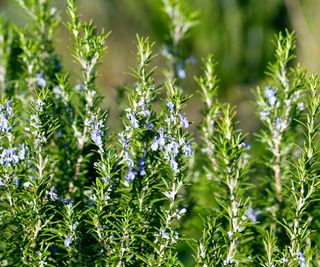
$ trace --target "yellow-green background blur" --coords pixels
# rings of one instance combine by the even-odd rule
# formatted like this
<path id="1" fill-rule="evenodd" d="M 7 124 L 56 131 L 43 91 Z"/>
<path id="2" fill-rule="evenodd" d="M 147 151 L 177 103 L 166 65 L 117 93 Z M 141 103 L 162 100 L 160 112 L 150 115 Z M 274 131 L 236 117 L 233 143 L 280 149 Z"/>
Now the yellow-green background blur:
<path id="1" fill-rule="evenodd" d="M 185 0 L 191 7 L 199 11 L 199 23 L 192 31 L 186 42 L 192 56 L 196 61 L 195 65 L 189 64 L 186 69 L 188 78 L 182 83 L 187 93 L 193 93 L 194 97 L 190 100 L 187 112 L 191 120 L 195 122 L 199 120 L 199 112 L 201 105 L 196 93 L 197 87 L 193 79 L 194 75 L 199 74 L 201 67 L 201 58 L 209 53 L 213 53 L 218 62 L 217 71 L 220 81 L 220 97 L 236 105 L 241 128 L 248 132 L 253 132 L 259 125 L 255 115 L 252 97 L 252 91 L 259 83 L 265 79 L 265 73 L 268 61 L 273 60 L 273 46 L 271 42 L 275 34 L 284 29 L 295 30 L 297 37 L 297 51 L 298 61 L 311 72 L 318 72 L 320 67 L 320 0 Z M 150 36 L 151 40 L 156 42 L 155 52 L 158 56 L 154 63 L 163 67 L 164 61 L 161 54 L 166 33 L 164 25 L 166 18 L 163 12 L 160 0 L 79 0 L 80 12 L 84 20 L 92 19 L 99 29 L 112 32 L 107 42 L 108 50 L 100 67 L 99 88 L 105 97 L 103 105 L 110 109 L 110 117 L 109 126 L 115 130 L 119 125 L 119 107 L 116 101 L 119 86 L 131 86 L 132 78 L 128 75 L 129 69 L 135 65 L 135 49 L 134 42 L 137 34 L 144 36 Z M 70 71 L 75 83 L 78 68 L 73 61 L 70 55 L 70 48 L 71 44 L 65 24 L 61 23 L 56 33 L 55 45 L 65 70 Z M 29 20 L 14 0 L 0 0 L 0 11 L 8 20 L 22 26 Z M 66 0 L 52 0 L 53 5 L 56 6 L 63 21 L 67 19 L 65 12 Z M 160 79 L 162 74 L 159 69 L 156 77 Z"/>

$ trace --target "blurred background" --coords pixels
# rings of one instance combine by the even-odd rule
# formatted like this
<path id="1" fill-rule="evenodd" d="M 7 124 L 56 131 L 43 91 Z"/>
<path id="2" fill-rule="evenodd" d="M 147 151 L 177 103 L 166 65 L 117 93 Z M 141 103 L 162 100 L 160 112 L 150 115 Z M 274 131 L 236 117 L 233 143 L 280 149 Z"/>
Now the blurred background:
<path id="1" fill-rule="evenodd" d="M 209 53 L 213 54 L 218 62 L 217 73 L 220 80 L 220 95 L 222 99 L 236 105 L 241 128 L 246 132 L 253 133 L 259 126 L 254 109 L 252 91 L 257 85 L 265 79 L 265 73 L 268 62 L 273 60 L 274 49 L 272 42 L 275 34 L 284 29 L 295 30 L 297 37 L 297 57 L 299 62 L 311 72 L 319 72 L 320 64 L 318 59 L 320 55 L 320 16 L 318 16 L 320 9 L 320 0 L 186 0 L 193 9 L 199 11 L 199 23 L 192 30 L 185 44 L 190 53 L 190 63 L 186 68 L 187 76 L 183 83 L 186 92 L 194 95 L 190 101 L 187 112 L 191 120 L 195 122 L 199 121 L 199 111 L 202 107 L 196 92 L 198 89 L 193 77 L 201 72 L 201 59 Z M 104 98 L 103 106 L 110 109 L 110 127 L 115 130 L 119 125 L 119 114 L 120 110 L 117 101 L 121 86 L 132 86 L 132 77 L 128 74 L 129 68 L 135 66 L 135 44 L 136 34 L 143 36 L 149 36 L 152 41 L 156 42 L 155 53 L 159 55 L 154 60 L 156 65 L 164 66 L 165 61 L 161 53 L 164 48 L 164 41 L 166 34 L 165 22 L 167 18 L 163 12 L 160 0 L 79 0 L 79 8 L 83 19 L 88 20 L 92 19 L 99 29 L 104 28 L 106 32 L 112 31 L 107 43 L 108 47 L 103 63 L 100 67 L 99 88 Z M 70 53 L 70 38 L 65 24 L 61 23 L 56 33 L 55 45 L 65 70 L 69 71 L 76 83 L 78 66 L 74 63 Z M 18 6 L 14 0 L 0 0 L 0 11 L 10 21 L 23 26 L 28 19 L 24 12 Z M 67 20 L 65 12 L 66 0 L 53 0 L 53 5 L 57 7 L 63 21 Z M 162 77 L 162 73 L 159 68 L 156 77 L 160 83 Z"/>

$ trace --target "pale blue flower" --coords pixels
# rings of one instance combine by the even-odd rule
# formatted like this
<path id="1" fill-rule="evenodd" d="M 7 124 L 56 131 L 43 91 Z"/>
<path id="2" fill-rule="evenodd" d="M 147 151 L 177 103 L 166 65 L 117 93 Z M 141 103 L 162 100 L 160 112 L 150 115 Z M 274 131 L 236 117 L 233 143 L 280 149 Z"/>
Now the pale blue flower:
<path id="1" fill-rule="evenodd" d="M 11 149 L 4 149 L 1 154 L 0 157 L 0 163 L 9 166 L 13 165 L 19 162 L 19 158 L 17 154 L 17 150 L 14 148 Z"/>
<path id="2" fill-rule="evenodd" d="M 181 69 L 178 69 L 177 73 L 179 78 L 181 79 L 185 79 L 186 77 L 186 71 L 184 69 L 180 68 Z"/>
<path id="3" fill-rule="evenodd" d="M 102 144 L 102 140 L 101 136 L 102 132 L 100 129 L 94 129 L 91 133 L 91 138 L 94 143 L 98 146 L 101 146 Z"/>
<path id="4" fill-rule="evenodd" d="M 165 133 L 163 129 L 164 128 L 160 128 L 157 132 L 158 134 L 158 138 L 155 138 L 152 144 L 151 143 L 151 148 L 153 151 L 157 151 L 160 147 L 160 150 L 165 144 Z"/>
<path id="5" fill-rule="evenodd" d="M 14 113 L 12 107 L 11 106 L 12 102 L 13 101 L 10 100 L 6 101 L 5 106 L 6 104 L 6 111 L 9 117 L 12 117 Z"/>
<path id="6" fill-rule="evenodd" d="M 180 79 L 185 79 L 186 77 L 186 72 L 182 65 L 183 64 L 179 64 L 176 69 L 177 74 Z"/>
<path id="7" fill-rule="evenodd" d="M 178 171 L 179 170 L 178 165 L 178 164 L 175 159 L 176 158 L 171 158 L 170 161 L 170 165 L 172 170 L 174 171 Z"/>
<path id="8" fill-rule="evenodd" d="M 275 89 L 274 91 L 271 87 L 267 86 L 265 88 L 265 96 L 268 100 L 269 104 L 272 106 L 274 106 L 277 100 L 276 96 L 275 96 L 276 94 Z"/>
<path id="9" fill-rule="evenodd" d="M 57 189 L 56 191 L 55 187 L 51 187 L 49 192 L 48 193 L 49 196 L 52 201 L 58 200 L 57 199 Z"/>
<path id="10" fill-rule="evenodd" d="M 263 213 L 262 212 L 258 210 L 255 210 L 251 208 L 247 208 L 247 209 L 246 213 L 249 218 L 252 222 L 257 222 L 258 218 L 259 215 Z"/>
<path id="11" fill-rule="evenodd" d="M 18 178 L 16 177 L 13 178 L 13 184 L 14 182 L 15 186 L 19 186 L 20 183 Z"/>
<path id="12" fill-rule="evenodd" d="M 129 144 L 129 140 L 125 135 L 124 133 L 120 133 L 119 136 L 120 137 L 119 141 L 122 146 L 122 149 L 125 150 L 126 150 Z"/>
<path id="13" fill-rule="evenodd" d="M 145 163 L 146 157 L 144 156 L 140 158 L 139 157 L 138 163 L 139 169 L 137 170 L 141 176 L 144 176 L 146 174 L 145 169 Z"/>
<path id="14" fill-rule="evenodd" d="M 154 124 L 150 122 L 150 123 L 147 124 L 147 128 L 151 130 L 155 129 L 154 128 Z"/>
<path id="15" fill-rule="evenodd" d="M 172 101 L 169 101 L 167 104 L 167 108 L 170 109 L 168 110 L 172 112 L 174 109 L 174 105 Z"/>
<path id="16" fill-rule="evenodd" d="M 303 102 L 299 102 L 297 105 L 299 111 L 303 111 L 305 108 L 305 107 Z"/>
<path id="17" fill-rule="evenodd" d="M 136 173 L 134 171 L 130 170 L 129 170 L 125 177 L 126 181 L 129 182 L 133 181 L 135 178 Z"/>
<path id="18" fill-rule="evenodd" d="M 173 153 L 174 155 L 178 155 L 179 151 L 179 146 L 177 142 L 173 141 L 171 143 L 167 144 L 166 148 L 165 148 L 168 154 L 169 153 Z"/>
<path id="19" fill-rule="evenodd" d="M 159 136 L 158 141 L 158 143 L 160 147 L 164 146 L 165 142 L 165 133 L 163 129 L 164 128 L 160 128 L 158 131 Z"/>
<path id="20" fill-rule="evenodd" d="M 305 267 L 306 266 L 305 262 L 306 260 L 304 255 L 303 252 L 299 251 L 298 251 L 297 255 L 299 259 L 300 263 L 299 267 Z"/>
<path id="21" fill-rule="evenodd" d="M 129 167 L 132 168 L 134 167 L 134 163 L 130 156 L 131 155 L 127 152 L 125 152 L 123 157 Z"/>
<path id="22" fill-rule="evenodd" d="M 23 187 L 28 188 L 32 186 L 31 182 L 28 181 L 23 183 Z"/>
<path id="23" fill-rule="evenodd" d="M 74 90 L 80 91 L 84 89 L 84 88 L 83 84 L 77 84 L 74 88 L 76 89 Z"/>
<path id="24" fill-rule="evenodd" d="M 72 243 L 74 239 L 72 236 L 68 236 L 64 241 L 64 245 L 65 247 L 69 247 Z"/>
<path id="25" fill-rule="evenodd" d="M 137 114 L 140 114 L 145 117 L 150 115 L 150 112 L 147 108 L 147 106 L 144 100 L 140 100 L 138 103 L 138 106 L 141 107 L 141 111 Z"/>
<path id="26" fill-rule="evenodd" d="M 139 128 L 139 123 L 135 115 L 131 113 L 128 113 L 127 116 L 130 122 L 134 129 L 135 128 Z"/>
<path id="27" fill-rule="evenodd" d="M 261 119 L 263 120 L 267 120 L 270 114 L 269 112 L 265 111 L 261 111 L 260 114 Z"/>
<path id="28" fill-rule="evenodd" d="M 63 203 L 67 204 L 68 207 L 72 207 L 73 206 L 73 202 L 75 201 L 64 198 L 60 198 L 56 200 L 58 201 L 56 202 Z"/>
<path id="29" fill-rule="evenodd" d="M 182 149 L 185 155 L 187 156 L 191 156 L 193 151 L 192 148 L 191 144 L 192 143 L 188 142 L 183 145 L 185 146 L 182 146 Z"/>
<path id="30" fill-rule="evenodd" d="M 184 112 L 183 114 L 179 114 L 180 122 L 183 128 L 188 128 L 189 126 L 189 122 L 186 117 Z"/>
<path id="31" fill-rule="evenodd" d="M 157 151 L 159 147 L 158 140 L 159 139 L 155 139 L 153 143 L 151 144 L 151 148 L 153 151 Z"/>
<path id="32" fill-rule="evenodd" d="M 40 73 L 36 75 L 36 79 L 38 86 L 43 88 L 46 87 L 46 83 L 47 85 L 45 78 L 44 80 L 44 76 L 43 73 Z"/>
<path id="33" fill-rule="evenodd" d="M 281 118 L 279 117 L 277 117 L 275 123 L 276 129 L 280 131 L 282 129 L 282 125 Z"/>
<path id="34" fill-rule="evenodd" d="M 11 127 L 7 118 L 5 115 L 6 114 L 1 113 L 0 116 L 0 132 L 4 132 L 5 133 L 10 131 L 11 129 Z"/>
<path id="35" fill-rule="evenodd" d="M 18 152 L 18 156 L 20 160 L 25 160 L 26 156 L 27 153 L 25 144 L 21 144 L 23 145 L 20 145 L 20 151 Z"/>
<path id="36" fill-rule="evenodd" d="M 0 132 L 4 132 L 6 133 L 10 131 L 11 131 L 12 128 L 9 122 L 9 118 L 13 116 L 13 110 L 11 106 L 12 101 L 8 100 L 10 101 L 6 101 L 5 106 L 0 105 Z"/>
<path id="37" fill-rule="evenodd" d="M 57 98 L 61 98 L 62 97 L 62 93 L 61 88 L 60 86 L 55 86 L 53 89 L 53 91 L 55 95 Z"/>

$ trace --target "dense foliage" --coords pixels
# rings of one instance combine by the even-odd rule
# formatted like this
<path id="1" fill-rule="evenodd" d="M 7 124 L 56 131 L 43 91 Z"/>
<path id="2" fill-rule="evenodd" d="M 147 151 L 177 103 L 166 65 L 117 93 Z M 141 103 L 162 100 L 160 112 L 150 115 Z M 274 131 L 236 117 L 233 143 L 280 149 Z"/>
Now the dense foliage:
<path id="1" fill-rule="evenodd" d="M 166 48 L 162 54 L 167 63 L 161 84 L 154 81 L 155 72 L 162 72 L 152 67 L 154 44 L 147 38 L 137 37 L 137 64 L 130 71 L 136 82 L 126 88 L 127 99 L 123 99 L 122 129 L 114 133 L 108 132 L 107 123 L 108 112 L 100 109 L 101 97 L 97 89 L 97 68 L 105 51 L 108 34 L 98 32 L 92 22 L 81 22 L 75 0 L 68 0 L 69 29 L 72 40 L 72 54 L 79 67 L 79 79 L 75 86 L 61 65 L 53 47 L 54 30 L 59 21 L 56 9 L 50 6 L 49 0 L 17 0 L 32 19 L 26 27 L 20 28 L 0 20 L 0 227 L 0 266 L 264 266 L 318 266 L 320 262 L 319 201 L 319 119 L 320 107 L 319 78 L 294 65 L 295 35 L 287 31 L 278 35 L 275 41 L 275 61 L 269 65 L 267 82 L 255 90 L 256 108 L 263 127 L 256 135 L 252 147 L 246 140 L 246 135 L 237 127 L 235 107 L 221 102 L 217 97 L 218 79 L 215 74 L 216 62 L 211 54 L 204 60 L 203 74 L 195 78 L 204 105 L 201 122 L 197 122 L 199 138 L 195 138 L 188 130 L 190 123 L 184 111 L 190 96 L 186 95 L 181 81 L 186 77 L 185 66 L 190 56 L 182 44 L 197 20 L 197 15 L 180 0 L 163 0 L 164 11 L 167 16 Z"/>

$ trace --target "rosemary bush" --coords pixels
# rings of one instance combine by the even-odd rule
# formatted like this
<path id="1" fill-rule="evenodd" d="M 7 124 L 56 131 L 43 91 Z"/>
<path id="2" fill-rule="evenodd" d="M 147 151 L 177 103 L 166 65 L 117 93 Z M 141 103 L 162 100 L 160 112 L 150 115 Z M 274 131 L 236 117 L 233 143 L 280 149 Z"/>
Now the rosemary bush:
<path id="1" fill-rule="evenodd" d="M 129 70 L 136 81 L 126 89 L 127 100 L 123 101 L 122 129 L 111 134 L 107 126 L 108 111 L 100 109 L 101 98 L 97 86 L 97 68 L 105 51 L 108 34 L 98 32 L 92 22 L 83 22 L 79 16 L 75 0 L 67 0 L 68 27 L 73 41 L 72 54 L 79 67 L 79 81 L 73 85 L 67 72 L 62 68 L 53 46 L 54 30 L 59 21 L 56 9 L 50 6 L 49 0 L 17 0 L 32 20 L 26 27 L 19 28 L 1 19 L 0 24 L 0 227 L 0 266 L 240 266 L 319 266 L 320 260 L 319 182 L 319 148 L 320 108 L 319 77 L 310 74 L 294 63 L 295 35 L 287 31 L 278 35 L 275 41 L 275 61 L 268 66 L 266 82 L 255 90 L 257 115 L 264 126 L 256 135 L 251 147 L 236 120 L 236 108 L 218 100 L 218 79 L 215 74 L 216 62 L 211 54 L 204 60 L 203 74 L 195 78 L 204 105 L 202 122 L 196 122 L 200 138 L 195 139 L 188 129 L 191 124 L 184 111 L 190 96 L 186 94 L 182 81 L 187 75 L 185 67 L 190 56 L 183 42 L 197 21 L 197 13 L 190 10 L 182 0 L 163 0 L 163 7 L 168 19 L 167 38 L 163 54 L 166 64 L 162 81 L 156 81 L 153 74 L 160 71 L 152 67 L 154 44 L 147 38 L 137 37 L 137 65 Z M 200 233 L 192 229 L 191 221 L 202 222 Z M 197 201 L 198 194 L 205 194 L 205 201 Z M 255 152 L 262 148 L 262 156 Z M 184 255 L 192 254 L 193 260 Z"/>

